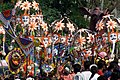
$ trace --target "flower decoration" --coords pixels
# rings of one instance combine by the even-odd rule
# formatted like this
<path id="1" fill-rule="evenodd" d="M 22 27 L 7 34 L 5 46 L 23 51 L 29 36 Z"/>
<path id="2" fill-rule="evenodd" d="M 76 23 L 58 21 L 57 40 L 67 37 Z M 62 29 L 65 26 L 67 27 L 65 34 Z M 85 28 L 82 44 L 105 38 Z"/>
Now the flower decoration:
<path id="1" fill-rule="evenodd" d="M 85 44 L 86 40 L 85 37 L 80 37 L 78 40 L 78 41 L 80 44 L 81 45 Z"/>
<path id="2" fill-rule="evenodd" d="M 64 26 L 64 22 L 63 24 L 60 20 L 60 22 L 57 22 L 55 25 L 55 30 L 60 31 L 58 30 L 62 30 L 62 28 L 66 27 Z"/>
<path id="3" fill-rule="evenodd" d="M 37 2 L 35 1 L 34 0 L 32 5 L 35 10 L 39 10 L 39 3 L 35 3 Z"/>
<path id="4" fill-rule="evenodd" d="M 35 22 L 30 22 L 29 27 L 29 31 L 33 31 L 37 29 L 37 23 Z"/>
<path id="5" fill-rule="evenodd" d="M 107 24 L 107 28 L 114 29 L 117 25 L 117 23 L 115 21 L 111 20 L 109 21 L 107 21 L 106 26 Z"/>
<path id="6" fill-rule="evenodd" d="M 15 8 L 19 7 L 21 5 L 22 1 L 18 1 L 15 6 Z"/>
<path id="7" fill-rule="evenodd" d="M 31 6 L 31 3 L 26 0 L 23 4 L 22 2 L 20 8 L 22 8 L 22 10 L 29 10 Z"/>
<path id="8" fill-rule="evenodd" d="M 96 25 L 96 29 L 99 31 L 103 29 L 104 27 L 104 25 L 102 21 L 98 22 Z"/>
<path id="9" fill-rule="evenodd" d="M 90 43 L 94 42 L 94 35 L 90 34 L 88 34 L 87 40 L 88 38 L 88 43 Z"/>
<path id="10" fill-rule="evenodd" d="M 44 31 L 48 31 L 47 23 L 42 22 L 41 26 Z"/>
<path id="11" fill-rule="evenodd" d="M 67 26 L 71 32 L 74 32 L 75 30 L 74 25 L 69 22 L 68 24 L 67 22 Z"/>

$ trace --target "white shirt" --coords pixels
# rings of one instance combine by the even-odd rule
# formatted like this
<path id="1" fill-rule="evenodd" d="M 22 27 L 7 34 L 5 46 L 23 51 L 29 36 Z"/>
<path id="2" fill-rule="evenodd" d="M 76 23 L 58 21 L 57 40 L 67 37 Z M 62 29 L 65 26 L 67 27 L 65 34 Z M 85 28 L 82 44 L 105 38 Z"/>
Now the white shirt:
<path id="1" fill-rule="evenodd" d="M 76 72 L 78 73 L 74 75 L 73 80 L 83 80 L 80 72 Z"/>
<path id="2" fill-rule="evenodd" d="M 17 80 L 21 80 L 19 79 L 14 79 Z"/>
<path id="3" fill-rule="evenodd" d="M 33 78 L 29 77 L 25 80 L 35 80 Z"/>
<path id="4" fill-rule="evenodd" d="M 96 73 L 93 77 L 93 78 L 90 79 L 92 80 L 97 80 L 97 79 L 100 75 Z"/>
<path id="5" fill-rule="evenodd" d="M 84 80 L 89 80 L 90 76 L 91 78 L 92 73 L 89 71 L 84 71 L 80 73 L 82 74 L 81 75 L 83 79 Z"/>

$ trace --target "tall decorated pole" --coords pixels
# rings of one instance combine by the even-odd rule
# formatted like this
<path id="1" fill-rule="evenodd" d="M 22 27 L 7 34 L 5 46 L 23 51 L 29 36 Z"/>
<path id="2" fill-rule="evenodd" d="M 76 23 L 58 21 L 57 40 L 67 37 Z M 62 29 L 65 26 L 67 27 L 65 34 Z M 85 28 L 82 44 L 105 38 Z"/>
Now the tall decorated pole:
<path id="1" fill-rule="evenodd" d="M 3 47 L 2 55 L 5 56 L 6 55 L 5 50 L 5 31 L 2 25 L 0 23 L 0 34 L 3 34 L 3 39 L 2 40 L 3 44 L 2 49 Z M 0 59 L 0 63 L 2 67 L 3 72 L 4 72 L 4 66 L 1 60 L 2 58 Z M 4 75 L 5 74 L 3 74 L 3 75 Z"/>

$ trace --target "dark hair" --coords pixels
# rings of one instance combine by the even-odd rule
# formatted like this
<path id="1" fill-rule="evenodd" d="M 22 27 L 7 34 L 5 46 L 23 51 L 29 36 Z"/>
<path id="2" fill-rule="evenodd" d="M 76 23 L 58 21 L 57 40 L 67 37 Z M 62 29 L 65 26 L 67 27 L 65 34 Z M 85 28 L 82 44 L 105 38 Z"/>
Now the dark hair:
<path id="1" fill-rule="evenodd" d="M 100 69 L 102 69 L 105 65 L 106 67 L 106 65 L 105 61 L 101 60 L 99 61 L 98 61 L 97 65 L 99 70 Z"/>
<path id="2" fill-rule="evenodd" d="M 91 80 L 96 73 L 97 73 L 98 69 L 96 66 L 92 66 L 90 70 L 92 74 L 93 75 L 91 75 L 89 80 Z"/>
<path id="3" fill-rule="evenodd" d="M 98 77 L 97 80 L 109 80 L 104 76 L 102 75 Z"/>
<path id="4" fill-rule="evenodd" d="M 109 70 L 117 68 L 117 63 L 116 63 L 113 61 L 112 61 L 109 66 L 108 69 Z"/>
<path id="5" fill-rule="evenodd" d="M 91 62 L 90 61 L 86 61 L 85 60 L 84 65 L 85 70 L 88 70 L 90 65 L 91 65 Z"/>
<path id="6" fill-rule="evenodd" d="M 76 64 L 74 65 L 73 66 L 75 75 L 77 72 L 80 72 L 81 66 L 80 64 Z"/>
<path id="7" fill-rule="evenodd" d="M 115 71 L 117 72 L 113 72 L 111 75 L 111 76 L 110 80 L 116 80 L 120 79 L 120 71 Z"/>

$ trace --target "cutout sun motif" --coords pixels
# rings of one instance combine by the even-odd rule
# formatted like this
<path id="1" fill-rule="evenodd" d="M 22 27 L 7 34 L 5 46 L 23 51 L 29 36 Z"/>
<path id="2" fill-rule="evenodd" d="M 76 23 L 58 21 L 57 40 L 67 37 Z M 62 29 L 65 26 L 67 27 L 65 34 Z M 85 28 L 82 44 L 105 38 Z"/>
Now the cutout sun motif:
<path id="1" fill-rule="evenodd" d="M 99 31 L 103 29 L 104 27 L 104 25 L 102 21 L 98 22 L 96 25 L 96 29 Z"/>
<path id="2" fill-rule="evenodd" d="M 37 23 L 35 22 L 30 22 L 29 26 L 28 30 L 29 28 L 29 31 L 33 31 L 37 29 Z"/>
<path id="3" fill-rule="evenodd" d="M 35 10 L 39 10 L 39 3 L 35 3 L 37 2 L 35 1 L 34 0 L 32 5 Z"/>
<path id="4" fill-rule="evenodd" d="M 84 45 L 86 41 L 85 37 L 80 37 L 78 40 L 78 41 L 82 47 L 83 43 Z"/>
<path id="5" fill-rule="evenodd" d="M 66 27 L 64 26 L 64 22 L 63 24 L 60 20 L 60 22 L 57 22 L 55 25 L 55 30 L 60 31 L 58 30 L 62 30 L 62 28 Z"/>
<path id="6" fill-rule="evenodd" d="M 48 31 L 47 23 L 42 22 L 41 26 L 44 31 Z"/>
<path id="7" fill-rule="evenodd" d="M 75 30 L 74 25 L 69 22 L 68 24 L 67 22 L 67 26 L 71 32 L 74 32 Z"/>
<path id="8" fill-rule="evenodd" d="M 109 22 L 108 20 L 106 24 L 108 29 L 109 27 L 111 30 L 117 27 L 117 23 L 115 21 L 111 20 Z"/>
<path id="9" fill-rule="evenodd" d="M 25 2 L 21 3 L 20 9 L 21 7 L 22 9 L 23 10 L 28 10 L 32 7 L 30 2 L 29 2 L 26 0 Z"/>

